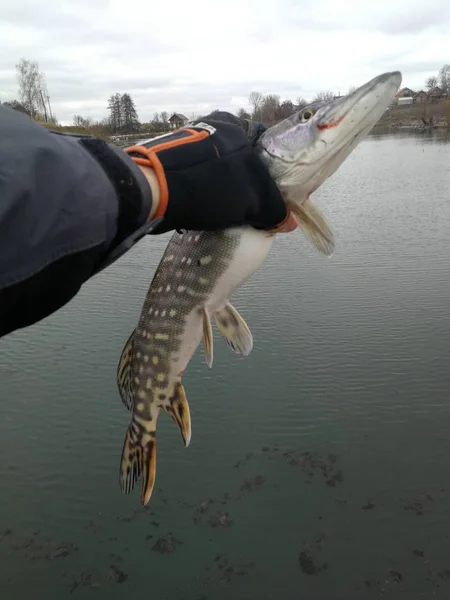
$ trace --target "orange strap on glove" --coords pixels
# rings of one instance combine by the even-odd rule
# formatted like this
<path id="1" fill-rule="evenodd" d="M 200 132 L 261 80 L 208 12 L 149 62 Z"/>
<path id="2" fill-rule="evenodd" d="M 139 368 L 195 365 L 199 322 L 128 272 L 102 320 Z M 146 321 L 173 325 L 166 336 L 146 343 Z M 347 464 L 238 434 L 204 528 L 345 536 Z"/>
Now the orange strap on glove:
<path id="1" fill-rule="evenodd" d="M 205 131 L 200 131 L 193 129 L 187 128 L 168 135 L 167 141 L 160 141 L 164 136 L 153 139 L 157 144 L 148 146 L 136 145 L 124 149 L 131 157 L 137 165 L 150 167 L 154 170 L 158 180 L 160 191 L 160 203 L 154 218 L 162 217 L 165 213 L 168 205 L 169 191 L 163 165 L 158 157 L 158 153 L 167 150 L 172 149 L 185 144 L 196 143 L 208 137 L 209 133 Z"/>

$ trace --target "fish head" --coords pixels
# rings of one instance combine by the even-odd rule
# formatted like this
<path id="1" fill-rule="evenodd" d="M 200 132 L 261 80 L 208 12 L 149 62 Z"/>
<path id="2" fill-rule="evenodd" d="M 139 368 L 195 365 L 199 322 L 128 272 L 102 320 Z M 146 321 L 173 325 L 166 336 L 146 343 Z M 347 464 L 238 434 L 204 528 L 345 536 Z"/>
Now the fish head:
<path id="1" fill-rule="evenodd" d="M 400 86 L 402 77 L 400 72 L 394 71 L 379 75 L 358 88 L 351 94 L 328 101 L 311 103 L 303 107 L 296 113 L 265 131 L 260 137 L 257 144 L 261 157 L 268 167 L 288 205 L 299 206 L 329 177 L 334 173 L 348 156 L 369 132 L 382 116 Z"/>

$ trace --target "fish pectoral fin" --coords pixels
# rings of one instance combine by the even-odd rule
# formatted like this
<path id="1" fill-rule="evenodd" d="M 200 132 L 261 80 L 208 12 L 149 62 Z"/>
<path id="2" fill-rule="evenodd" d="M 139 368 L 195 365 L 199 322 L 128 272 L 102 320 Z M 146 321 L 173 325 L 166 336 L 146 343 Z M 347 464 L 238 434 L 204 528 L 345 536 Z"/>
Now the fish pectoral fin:
<path id="1" fill-rule="evenodd" d="M 205 309 L 203 309 L 203 338 L 205 358 L 207 366 L 211 369 L 213 362 L 213 335 L 210 317 L 209 316 Z"/>
<path id="2" fill-rule="evenodd" d="M 188 447 L 191 440 L 191 421 L 189 404 L 186 397 L 184 388 L 181 382 L 177 382 L 172 395 L 169 399 L 169 403 L 163 405 L 166 411 L 176 423 L 178 426 L 184 441 L 185 447 Z"/>
<path id="3" fill-rule="evenodd" d="M 294 215 L 297 221 L 299 226 L 305 234 L 319 251 L 329 257 L 334 253 L 335 245 L 333 233 L 323 214 L 308 198 L 301 206 L 294 205 L 289 207 L 291 211 Z"/>
<path id="4" fill-rule="evenodd" d="M 131 363 L 135 330 L 133 330 L 124 347 L 118 364 L 116 375 L 116 379 L 120 395 L 123 403 L 128 410 L 131 410 L 133 406 L 133 399 L 131 391 Z"/>
<path id="5" fill-rule="evenodd" d="M 129 494 L 133 489 L 138 479 L 142 475 L 141 501 L 143 505 L 147 504 L 151 497 L 155 481 L 156 471 L 156 431 L 146 434 L 149 438 L 144 445 L 136 444 L 132 441 L 131 426 L 130 424 L 126 434 L 121 460 L 119 481 L 121 489 L 124 493 Z"/>
<path id="6" fill-rule="evenodd" d="M 215 320 L 220 332 L 225 339 L 230 348 L 237 354 L 246 356 L 249 355 L 253 347 L 253 337 L 245 321 L 236 309 L 229 303 L 222 309 L 214 313 Z"/>

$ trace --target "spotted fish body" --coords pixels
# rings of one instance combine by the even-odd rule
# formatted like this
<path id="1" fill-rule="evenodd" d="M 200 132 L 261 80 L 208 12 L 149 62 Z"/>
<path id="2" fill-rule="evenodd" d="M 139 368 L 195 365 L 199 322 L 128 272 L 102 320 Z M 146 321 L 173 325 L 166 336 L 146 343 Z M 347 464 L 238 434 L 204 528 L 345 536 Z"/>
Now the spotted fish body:
<path id="1" fill-rule="evenodd" d="M 229 301 L 230 295 L 262 265 L 270 250 L 274 239 L 273 235 L 251 228 L 243 227 L 214 232 L 175 232 L 165 251 L 149 288 L 136 330 L 132 333 L 124 348 L 118 367 L 117 380 L 123 402 L 132 413 L 132 418 L 126 434 L 120 469 L 120 483 L 123 491 L 129 493 L 142 474 L 142 504 L 148 504 L 154 486 L 156 467 L 156 423 L 162 407 L 178 425 L 186 447 L 191 439 L 190 409 L 180 380 L 190 360 L 203 338 L 207 365 L 211 368 L 213 359 L 213 341 L 210 317 L 214 316 L 218 328 L 231 348 L 238 354 L 249 355 L 253 345 L 252 336 L 245 322 Z"/>
<path id="2" fill-rule="evenodd" d="M 219 329 L 231 348 L 239 354 L 247 355 L 252 350 L 253 340 L 247 325 L 228 300 L 232 293 L 253 274 L 264 261 L 273 243 L 274 235 L 250 228 L 235 228 L 217 232 L 196 232 L 174 233 L 161 260 L 147 294 L 138 325 L 125 346 L 118 367 L 117 380 L 123 402 L 133 414 L 126 435 L 120 468 L 120 485 L 127 494 L 132 490 L 138 478 L 142 474 L 142 504 L 148 503 L 154 486 L 156 462 L 156 423 L 162 407 L 178 425 L 186 446 L 191 440 L 191 423 L 189 407 L 181 381 L 181 377 L 203 336 L 207 365 L 212 367 L 213 347 L 210 315 L 214 316 Z M 256 148 L 282 193 L 291 214 L 290 219 L 303 232 L 319 251 L 329 256 L 334 252 L 334 235 L 324 216 L 309 197 L 342 163 L 380 118 L 400 85 L 401 73 L 393 72 L 379 75 L 348 96 L 310 105 L 265 131 L 259 138 Z"/>

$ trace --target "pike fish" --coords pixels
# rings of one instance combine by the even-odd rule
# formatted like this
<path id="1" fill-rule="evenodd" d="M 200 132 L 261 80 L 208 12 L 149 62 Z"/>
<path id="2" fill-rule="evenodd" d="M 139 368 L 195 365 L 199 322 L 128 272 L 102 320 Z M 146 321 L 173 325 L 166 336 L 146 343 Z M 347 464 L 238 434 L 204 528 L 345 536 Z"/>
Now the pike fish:
<path id="1" fill-rule="evenodd" d="M 144 506 L 149 502 L 155 482 L 156 466 L 156 428 L 159 414 L 162 408 L 177 424 L 186 448 L 191 441 L 191 420 L 189 406 L 181 378 L 202 339 L 207 366 L 211 368 L 213 363 L 212 317 L 229 347 L 239 355 L 249 355 L 253 346 L 253 337 L 245 321 L 228 299 L 265 262 L 276 234 L 247 227 L 237 227 L 214 232 L 198 231 L 175 232 L 170 239 L 148 290 L 137 326 L 125 344 L 117 370 L 117 383 L 123 403 L 132 414 L 125 438 L 120 467 L 120 487 L 126 493 L 130 493 L 141 476 L 141 501 Z M 322 253 L 330 255 L 334 248 L 333 234 L 325 218 L 308 198 L 342 163 L 379 119 L 400 86 L 401 73 L 393 72 L 380 75 L 359 88 L 351 95 L 320 104 L 310 104 L 279 124 L 267 130 L 258 141 L 257 147 L 282 193 L 294 221 L 294 228 L 299 227 Z"/>

